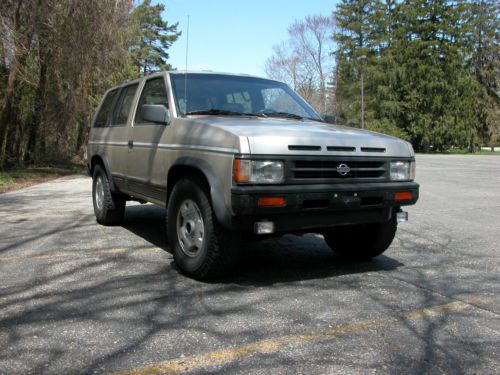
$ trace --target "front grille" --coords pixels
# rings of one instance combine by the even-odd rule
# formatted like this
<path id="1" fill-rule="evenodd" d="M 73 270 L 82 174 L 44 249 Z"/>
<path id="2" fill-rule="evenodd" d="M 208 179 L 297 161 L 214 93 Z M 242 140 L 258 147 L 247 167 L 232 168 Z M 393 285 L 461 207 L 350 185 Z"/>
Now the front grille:
<path id="1" fill-rule="evenodd" d="M 367 182 L 371 180 L 378 181 L 382 181 L 388 178 L 389 161 L 385 160 L 366 160 L 350 158 L 336 158 L 334 159 L 324 159 L 320 160 L 314 159 L 291 160 L 289 164 L 289 178 L 295 182 L 318 182 L 352 182 L 357 180 L 361 180 Z M 350 170 L 346 173 L 346 166 Z"/>

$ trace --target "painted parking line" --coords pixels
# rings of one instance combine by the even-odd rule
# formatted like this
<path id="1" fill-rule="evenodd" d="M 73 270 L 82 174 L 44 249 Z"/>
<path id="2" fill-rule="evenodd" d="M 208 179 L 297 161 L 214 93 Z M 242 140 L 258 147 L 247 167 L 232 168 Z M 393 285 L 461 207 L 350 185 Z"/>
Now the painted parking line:
<path id="1" fill-rule="evenodd" d="M 403 320 L 408 321 L 415 321 L 453 313 L 485 304 L 493 300 L 489 297 L 478 297 L 463 301 L 456 301 L 446 304 L 424 309 L 415 310 L 392 316 L 385 316 L 372 320 L 367 320 L 355 323 L 339 325 L 335 327 L 316 330 L 308 333 L 278 337 L 236 347 L 221 349 L 215 351 L 166 361 L 141 368 L 114 373 L 113 375 L 142 375 L 165 374 L 177 374 L 213 366 L 223 365 L 259 354 L 274 353 L 287 346 L 293 344 L 309 342 L 327 338 L 341 338 L 345 336 L 377 329 Z"/>
<path id="2" fill-rule="evenodd" d="M 12 256 L 4 256 L 0 257 L 0 263 L 5 262 L 46 259 L 66 257 L 77 257 L 75 256 L 84 257 L 90 255 L 95 255 L 93 256 L 127 253 L 141 252 L 145 251 L 162 250 L 158 247 L 146 246 L 148 247 L 124 248 L 119 248 L 99 249 L 79 251 L 58 251 L 50 252 L 42 254 L 28 255 Z"/>

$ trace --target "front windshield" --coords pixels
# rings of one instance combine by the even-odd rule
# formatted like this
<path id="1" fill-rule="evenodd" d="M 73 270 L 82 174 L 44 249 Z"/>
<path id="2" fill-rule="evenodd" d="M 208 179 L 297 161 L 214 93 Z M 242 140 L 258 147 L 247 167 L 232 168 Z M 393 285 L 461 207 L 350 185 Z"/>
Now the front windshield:
<path id="1" fill-rule="evenodd" d="M 270 80 L 252 77 L 216 74 L 182 73 L 171 73 L 171 80 L 178 113 L 181 116 L 186 116 L 199 114 L 218 115 L 242 115 L 268 117 L 278 117 L 298 119 L 306 118 L 321 121 L 320 116 L 306 103 L 285 84 Z"/>

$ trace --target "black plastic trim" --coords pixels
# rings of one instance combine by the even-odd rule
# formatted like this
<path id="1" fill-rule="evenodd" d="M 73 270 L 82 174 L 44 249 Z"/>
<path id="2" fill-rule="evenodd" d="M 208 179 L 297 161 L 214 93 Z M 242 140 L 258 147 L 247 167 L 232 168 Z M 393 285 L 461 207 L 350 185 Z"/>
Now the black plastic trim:
<path id="1" fill-rule="evenodd" d="M 214 211 L 217 218 L 222 225 L 228 229 L 232 229 L 232 217 L 230 208 L 226 206 L 224 198 L 224 191 L 223 186 L 217 174 L 214 170 L 210 163 L 203 159 L 192 157 L 180 157 L 171 165 L 169 173 L 174 167 L 181 166 L 191 167 L 200 171 L 204 175 L 208 182 L 210 187 L 210 195 Z M 167 182 L 169 189 L 171 183 Z"/>
<path id="2" fill-rule="evenodd" d="M 252 216 L 270 219 L 286 221 L 285 217 L 291 217 L 289 225 L 295 220 L 305 215 L 311 223 L 303 220 L 302 224 L 309 229 L 322 224 L 315 217 L 328 217 L 330 221 L 336 225 L 340 225 L 358 222 L 383 221 L 387 217 L 385 213 L 388 209 L 415 204 L 419 196 L 419 185 L 413 181 L 405 183 L 353 184 L 267 186 L 256 186 L 234 187 L 232 191 L 232 208 L 236 216 L 243 217 Z M 258 207 L 258 198 L 263 197 L 275 196 L 284 197 L 286 201 L 286 207 Z M 394 194 L 400 191 L 410 191 L 413 198 L 403 201 L 394 201 Z M 296 224 L 293 228 L 297 229 L 300 225 Z"/>
<path id="3" fill-rule="evenodd" d="M 233 186 L 231 190 L 232 194 L 287 194 L 292 193 L 315 192 L 364 191 L 375 191 L 416 190 L 420 189 L 418 183 L 408 181 L 410 182 L 391 182 L 369 183 L 343 184 L 320 184 L 298 185 L 241 185 Z"/>

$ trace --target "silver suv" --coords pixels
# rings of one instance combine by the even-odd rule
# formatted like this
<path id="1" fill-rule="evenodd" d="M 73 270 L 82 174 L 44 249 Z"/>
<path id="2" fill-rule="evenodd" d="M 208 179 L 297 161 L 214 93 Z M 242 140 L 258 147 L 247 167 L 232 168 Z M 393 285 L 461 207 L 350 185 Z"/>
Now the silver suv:
<path id="1" fill-rule="evenodd" d="M 332 250 L 339 255 L 354 258 L 369 258 L 379 255 L 389 247 L 395 235 L 398 222 L 406 221 L 407 215 L 400 207 L 413 204 L 418 200 L 419 185 L 414 182 L 415 162 L 412 146 L 408 142 L 389 136 L 326 123 L 309 105 L 283 82 L 249 76 L 209 73 L 163 72 L 125 83 L 106 92 L 93 120 L 88 146 L 88 169 L 93 178 L 93 202 L 97 222 L 106 225 L 117 224 L 124 218 L 126 200 L 150 202 L 166 208 L 167 236 L 175 260 L 182 272 L 198 280 L 221 275 L 237 262 L 240 238 L 311 232 L 321 233 Z"/>

